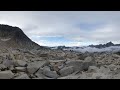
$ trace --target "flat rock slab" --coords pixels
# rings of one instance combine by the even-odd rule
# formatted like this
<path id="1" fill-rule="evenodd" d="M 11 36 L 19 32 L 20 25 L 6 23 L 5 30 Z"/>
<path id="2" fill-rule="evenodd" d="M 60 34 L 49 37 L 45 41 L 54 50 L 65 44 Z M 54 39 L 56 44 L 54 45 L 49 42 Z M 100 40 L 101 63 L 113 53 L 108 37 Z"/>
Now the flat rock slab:
<path id="1" fill-rule="evenodd" d="M 83 62 L 81 60 L 78 60 L 74 61 L 68 61 L 66 62 L 66 66 L 73 66 L 73 67 L 75 71 L 79 71 L 83 70 L 82 67 Z"/>
<path id="2" fill-rule="evenodd" d="M 73 73 L 74 71 L 74 70 L 73 66 L 68 66 L 70 67 L 65 67 L 59 71 L 60 75 L 62 76 L 66 76 Z"/>
<path id="3" fill-rule="evenodd" d="M 14 76 L 14 74 L 10 71 L 1 71 L 0 74 L 0 79 L 12 79 Z"/>
<path id="4" fill-rule="evenodd" d="M 28 64 L 27 69 L 28 73 L 32 74 L 36 72 L 39 68 L 43 67 L 47 62 L 45 61 L 34 61 L 36 62 L 32 62 Z"/>

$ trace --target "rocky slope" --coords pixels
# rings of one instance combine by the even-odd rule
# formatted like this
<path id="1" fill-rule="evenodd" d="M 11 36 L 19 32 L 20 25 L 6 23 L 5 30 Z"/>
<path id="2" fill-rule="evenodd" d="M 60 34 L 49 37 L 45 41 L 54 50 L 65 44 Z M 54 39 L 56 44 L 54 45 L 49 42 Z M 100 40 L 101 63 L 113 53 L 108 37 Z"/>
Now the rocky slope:
<path id="1" fill-rule="evenodd" d="M 42 48 L 44 47 L 40 46 L 28 38 L 21 29 L 17 27 L 13 27 L 8 25 L 0 25 L 0 49 L 5 48 L 17 48 L 28 49 L 32 49 Z"/>
<path id="2" fill-rule="evenodd" d="M 120 52 L 114 53 L 107 53 L 109 52 L 103 53 L 85 53 L 71 52 L 59 50 L 46 50 L 48 51 L 42 50 L 28 50 L 28 51 L 20 49 L 6 49 L 3 51 L 2 49 L 0 52 L 0 79 L 120 79 Z"/>

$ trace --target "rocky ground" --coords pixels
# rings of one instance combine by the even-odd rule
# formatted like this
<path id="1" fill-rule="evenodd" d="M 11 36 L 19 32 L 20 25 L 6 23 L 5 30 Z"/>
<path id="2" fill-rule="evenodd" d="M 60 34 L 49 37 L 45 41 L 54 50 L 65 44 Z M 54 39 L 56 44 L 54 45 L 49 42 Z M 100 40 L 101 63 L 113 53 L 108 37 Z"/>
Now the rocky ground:
<path id="1" fill-rule="evenodd" d="M 66 51 L 58 50 L 32 50 L 30 51 L 18 49 L 6 49 L 0 51 L 0 79 L 120 79 L 120 57 L 119 53 L 106 53 L 108 52 L 100 53 L 82 53 Z"/>

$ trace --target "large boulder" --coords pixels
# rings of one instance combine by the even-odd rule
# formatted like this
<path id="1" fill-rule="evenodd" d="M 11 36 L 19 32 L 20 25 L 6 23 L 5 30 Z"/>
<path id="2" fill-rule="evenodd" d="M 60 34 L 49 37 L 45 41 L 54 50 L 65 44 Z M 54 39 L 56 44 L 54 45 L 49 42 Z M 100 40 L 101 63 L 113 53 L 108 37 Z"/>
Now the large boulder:
<path id="1" fill-rule="evenodd" d="M 80 60 L 77 60 L 73 61 L 68 61 L 66 62 L 66 66 L 73 66 L 74 70 L 77 71 L 81 71 L 82 70 L 82 66 L 83 62 Z"/>
<path id="2" fill-rule="evenodd" d="M 32 62 L 28 64 L 27 69 L 28 73 L 31 74 L 35 73 L 38 69 L 39 71 L 39 68 L 43 67 L 47 62 L 45 61 L 34 61 L 36 62 Z"/>
<path id="3" fill-rule="evenodd" d="M 10 68 L 10 66 L 14 65 L 14 61 L 12 60 L 4 60 L 2 64 L 7 67 Z"/>
<path id="4" fill-rule="evenodd" d="M 7 67 L 5 65 L 1 64 L 0 65 L 0 70 L 3 71 L 7 69 Z"/>
<path id="5" fill-rule="evenodd" d="M 56 71 L 51 71 L 50 67 L 46 66 L 44 68 L 43 66 L 43 71 L 41 73 L 46 76 L 50 78 L 56 79 L 59 75 L 58 75 Z M 39 73 L 40 75 L 40 70 L 38 71 Z"/>
<path id="6" fill-rule="evenodd" d="M 0 79 L 12 79 L 14 76 L 14 74 L 10 71 L 1 71 L 0 74 Z"/>
<path id="7" fill-rule="evenodd" d="M 62 76 L 66 76 L 73 73 L 74 71 L 74 70 L 73 66 L 68 66 L 70 67 L 65 67 L 59 71 L 60 75 Z"/>
<path id="8" fill-rule="evenodd" d="M 93 61 L 92 57 L 86 57 L 82 64 L 82 70 L 86 70 L 84 71 L 88 70 L 89 66 L 96 66 L 96 64 L 94 60 Z"/>
<path id="9" fill-rule="evenodd" d="M 95 73 L 100 69 L 98 67 L 94 66 L 90 66 L 89 65 L 88 72 L 95 72 Z"/>
<path id="10" fill-rule="evenodd" d="M 15 63 L 15 66 L 22 67 L 23 67 L 27 66 L 27 62 L 26 62 L 22 60 L 17 60 L 13 63 Z"/>
<path id="11" fill-rule="evenodd" d="M 59 76 L 56 72 L 56 71 L 43 70 L 43 74 L 48 77 L 51 78 L 55 79 Z"/>

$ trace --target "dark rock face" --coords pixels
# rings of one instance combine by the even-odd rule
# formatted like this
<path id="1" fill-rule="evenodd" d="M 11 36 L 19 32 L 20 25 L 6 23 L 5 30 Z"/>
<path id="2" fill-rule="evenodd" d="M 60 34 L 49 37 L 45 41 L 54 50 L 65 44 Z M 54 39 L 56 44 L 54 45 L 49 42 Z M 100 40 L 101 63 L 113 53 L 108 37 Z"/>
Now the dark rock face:
<path id="1" fill-rule="evenodd" d="M 17 27 L 13 27 L 8 25 L 0 25 L 0 48 L 20 48 L 24 49 L 22 48 L 27 49 L 34 49 L 45 48 L 41 46 L 40 46 L 27 37 L 21 29 Z"/>

